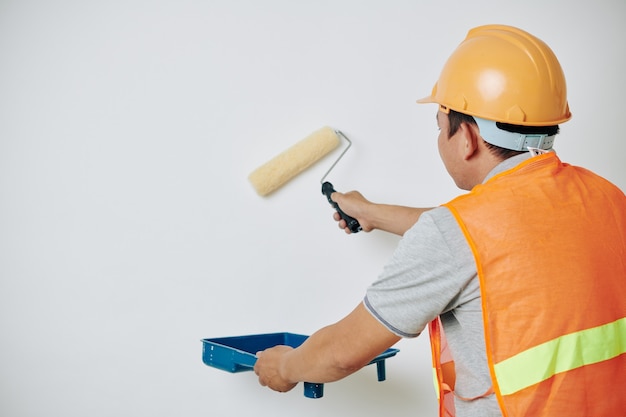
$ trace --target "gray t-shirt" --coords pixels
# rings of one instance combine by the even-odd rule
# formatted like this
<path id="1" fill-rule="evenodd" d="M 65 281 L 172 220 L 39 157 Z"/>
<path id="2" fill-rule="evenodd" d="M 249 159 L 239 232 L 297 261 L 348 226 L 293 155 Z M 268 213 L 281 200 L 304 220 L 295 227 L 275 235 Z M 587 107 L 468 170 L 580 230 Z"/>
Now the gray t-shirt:
<path id="1" fill-rule="evenodd" d="M 457 222 L 450 211 L 444 207 L 438 207 L 421 215 L 418 222 L 405 233 L 394 253 L 377 280 L 368 288 L 364 301 L 366 309 L 391 331 L 401 337 L 417 337 L 433 319 L 440 316 L 455 363 L 457 377 L 455 391 L 459 396 L 471 398 L 484 394 L 492 385 L 486 358 L 480 290 L 474 258 L 470 248 Z M 494 394 L 471 402 L 454 399 L 458 417 L 501 417 L 501 413 Z M 512 168 L 527 158 L 527 153 L 508 159 L 496 167 L 485 180 L 500 172 Z"/>

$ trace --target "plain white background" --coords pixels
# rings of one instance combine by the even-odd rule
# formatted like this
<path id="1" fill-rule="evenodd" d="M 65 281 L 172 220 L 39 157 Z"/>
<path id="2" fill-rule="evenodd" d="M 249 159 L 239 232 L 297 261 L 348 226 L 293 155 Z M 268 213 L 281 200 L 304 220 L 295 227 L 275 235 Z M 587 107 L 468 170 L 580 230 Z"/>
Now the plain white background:
<path id="1" fill-rule="evenodd" d="M 387 361 L 387 382 L 379 383 L 373 366 L 327 386 L 324 399 L 305 399 L 301 386 L 284 395 L 259 386 L 253 373 L 231 374 L 203 365 L 201 338 L 284 331 L 308 334 L 341 318 L 355 307 L 392 252 L 398 238 L 378 232 L 348 236 L 336 228 L 331 209 L 320 192 L 319 179 L 339 154 L 338 149 L 269 197 L 258 197 L 246 178 L 253 169 L 325 124 L 343 130 L 355 143 L 329 178 L 341 192 L 357 188 L 374 201 L 422 206 L 438 205 L 459 194 L 445 171 L 436 150 L 435 106 L 414 104 L 416 99 L 429 94 L 443 63 L 471 27 L 491 23 L 514 24 L 540 37 L 554 49 L 565 70 L 573 119 L 564 125 L 555 146 L 564 161 L 588 167 L 626 189 L 623 98 L 626 91 L 625 4 L 622 0 L 606 1 L 334 1 L 297 2 L 284 0 L 68 1 L 2 0 L 0 8 L 0 415 L 10 417 L 57 416 L 435 416 L 435 404 L 427 336 L 399 342 L 400 354 Z"/>

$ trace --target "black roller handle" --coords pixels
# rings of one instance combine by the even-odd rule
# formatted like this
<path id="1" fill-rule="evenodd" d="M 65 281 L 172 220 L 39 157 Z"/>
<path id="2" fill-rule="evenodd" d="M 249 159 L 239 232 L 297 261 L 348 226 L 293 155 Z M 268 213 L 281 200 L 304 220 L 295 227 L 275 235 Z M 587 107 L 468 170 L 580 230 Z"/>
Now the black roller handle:
<path id="1" fill-rule="evenodd" d="M 339 214 L 343 220 L 345 220 L 349 229 L 352 233 L 356 233 L 362 230 L 362 228 L 358 221 L 354 218 L 348 215 L 342 211 L 337 203 L 331 199 L 331 194 L 336 191 L 333 186 L 330 182 L 324 182 L 322 185 L 322 193 L 326 196 L 328 201 L 335 209 Z"/>

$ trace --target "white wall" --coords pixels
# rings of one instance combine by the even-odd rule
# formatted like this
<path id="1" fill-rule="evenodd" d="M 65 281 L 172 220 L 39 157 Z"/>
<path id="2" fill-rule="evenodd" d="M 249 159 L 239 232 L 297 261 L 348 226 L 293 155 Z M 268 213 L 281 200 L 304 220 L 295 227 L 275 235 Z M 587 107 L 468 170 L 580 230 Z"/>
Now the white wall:
<path id="1" fill-rule="evenodd" d="M 337 229 L 330 208 L 319 190 L 319 179 L 339 153 L 339 149 L 268 198 L 257 197 L 246 178 L 250 171 L 321 126 L 330 125 L 346 132 L 355 144 L 329 178 L 339 190 L 359 189 L 372 200 L 411 205 L 437 205 L 458 194 L 440 162 L 435 145 L 435 107 L 414 104 L 415 99 L 428 94 L 445 59 L 473 26 L 496 22 L 520 26 L 545 40 L 559 56 L 568 80 L 573 121 L 563 125 L 556 147 L 564 160 L 591 168 L 626 189 L 622 109 L 626 89 L 625 4 L 622 0 L 586 2 L 532 0 L 513 4 L 501 1 L 318 1 L 305 3 L 283 0 L 62 1 L 5 0 L 0 3 L 0 408 L 1 416 L 325 416 L 436 415 L 427 337 L 399 342 L 400 354 L 387 362 L 387 382 L 377 383 L 374 366 L 327 387 L 323 400 L 305 399 L 301 387 L 281 395 L 259 386 L 253 373 L 231 374 L 205 366 L 201 360 L 201 338 L 284 331 L 308 334 L 342 317 L 356 305 L 392 251 L 398 239 L 379 232 L 347 236 Z"/>

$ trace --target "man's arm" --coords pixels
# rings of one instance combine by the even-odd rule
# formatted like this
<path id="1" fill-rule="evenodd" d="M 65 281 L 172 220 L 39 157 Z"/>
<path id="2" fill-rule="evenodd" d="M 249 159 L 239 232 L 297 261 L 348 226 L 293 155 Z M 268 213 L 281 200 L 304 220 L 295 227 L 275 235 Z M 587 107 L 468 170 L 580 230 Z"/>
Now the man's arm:
<path id="1" fill-rule="evenodd" d="M 336 202 L 345 213 L 358 220 L 363 230 L 367 232 L 376 229 L 402 236 L 410 228 L 416 223 L 422 213 L 432 208 L 418 208 L 403 206 L 372 203 L 366 199 L 357 191 L 352 191 L 347 193 L 342 193 L 336 192 L 331 195 L 331 199 Z M 347 233 L 352 233 L 346 226 L 346 222 L 340 218 L 339 214 L 335 213 L 334 218 L 338 223 L 340 228 L 344 229 Z"/>
<path id="2" fill-rule="evenodd" d="M 399 341 L 400 337 L 391 332 L 369 313 L 361 302 L 350 314 L 335 324 L 323 328 L 312 335 L 299 347 L 295 349 L 285 346 L 279 346 L 257 353 L 257 361 L 254 368 L 261 384 L 277 391 L 285 392 L 291 389 L 299 382 L 306 382 L 324 383 L 339 380 L 355 372 L 370 362 L 378 355 Z"/>

